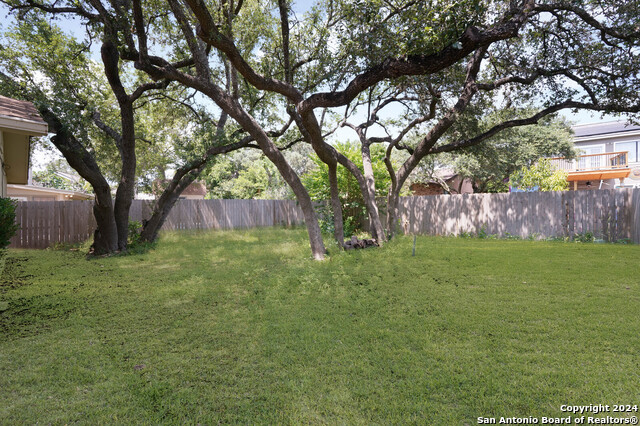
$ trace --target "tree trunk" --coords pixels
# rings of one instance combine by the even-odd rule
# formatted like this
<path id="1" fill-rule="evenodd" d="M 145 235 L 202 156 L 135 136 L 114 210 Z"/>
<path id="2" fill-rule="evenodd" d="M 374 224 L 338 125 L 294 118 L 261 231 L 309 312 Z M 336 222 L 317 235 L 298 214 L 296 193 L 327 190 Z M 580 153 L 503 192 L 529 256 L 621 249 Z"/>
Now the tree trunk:
<path id="1" fill-rule="evenodd" d="M 134 196 L 135 175 L 136 169 L 135 136 L 135 123 L 133 105 L 134 99 L 127 94 L 119 76 L 119 53 L 115 45 L 110 39 L 116 36 L 107 32 L 101 48 L 101 56 L 106 76 L 110 86 L 118 102 L 120 109 L 121 126 L 122 128 L 119 140 L 116 139 L 122 163 L 120 179 L 116 194 L 114 213 L 118 236 L 118 250 L 126 250 L 128 241 L 129 210 Z"/>
<path id="2" fill-rule="evenodd" d="M 143 229 L 141 233 L 141 241 L 152 242 L 156 240 L 160 229 L 164 223 L 173 206 L 174 206 L 180 195 L 200 174 L 204 167 L 204 163 L 201 166 L 186 173 L 182 172 L 178 170 L 169 184 L 155 203 L 150 219 L 143 224 Z"/>
<path id="3" fill-rule="evenodd" d="M 342 210 L 342 206 L 339 197 L 339 191 L 337 179 L 337 163 L 328 164 L 329 172 L 329 179 L 334 226 L 334 236 L 341 249 L 344 248 L 344 228 Z"/>
<path id="4" fill-rule="evenodd" d="M 399 196 L 397 192 L 393 188 L 389 190 L 389 192 L 387 199 L 387 227 L 389 234 L 389 238 L 392 239 L 396 234 L 398 230 L 399 222 L 398 224 Z"/>
<path id="5" fill-rule="evenodd" d="M 90 183 L 95 193 L 94 215 L 96 220 L 97 228 L 94 234 L 93 250 L 95 254 L 105 254 L 112 253 L 118 250 L 118 238 L 116 224 L 114 218 L 114 210 L 110 187 L 91 153 L 71 134 L 58 116 L 45 105 L 38 104 L 39 112 L 48 124 L 50 132 L 56 133 L 50 140 L 63 155 L 71 167 L 83 178 Z"/>
<path id="6" fill-rule="evenodd" d="M 97 228 L 94 233 L 93 250 L 93 254 L 99 255 L 112 253 L 118 251 L 118 237 L 116 223 L 114 217 L 113 201 L 111 197 L 110 189 L 108 185 L 101 187 L 93 185 L 95 196 L 95 201 L 93 209 L 95 219 L 96 219 Z"/>
<path id="7" fill-rule="evenodd" d="M 412 170 L 414 169 L 417 163 L 412 157 L 403 164 L 403 165 L 395 175 L 392 174 L 392 186 L 389 192 L 387 200 L 387 224 L 389 232 L 389 238 L 393 238 L 398 231 L 399 209 L 399 203 L 400 193 L 403 186 Z M 392 170 L 389 159 L 389 164 L 387 164 L 387 169 Z"/>
<path id="8" fill-rule="evenodd" d="M 253 135 L 262 150 L 269 159 L 278 169 L 284 179 L 292 189 L 297 199 L 304 216 L 310 241 L 312 254 L 315 260 L 323 260 L 326 253 L 326 249 L 322 240 L 322 235 L 312 201 L 306 189 L 295 172 L 290 166 L 282 154 L 258 126 L 260 134 Z"/>
<path id="9" fill-rule="evenodd" d="M 367 210 L 369 215 L 371 235 L 380 245 L 386 239 L 379 215 L 379 211 L 375 200 L 376 196 L 375 189 L 375 182 L 370 151 L 370 145 L 365 141 L 361 146 L 364 174 L 365 191 L 367 196 L 365 199 L 366 201 L 368 197 Z M 363 191 L 363 196 L 365 195 Z"/>
<path id="10" fill-rule="evenodd" d="M 117 228 L 118 238 L 118 249 L 122 251 L 127 249 L 128 237 L 129 213 L 134 196 L 136 163 L 135 142 L 135 133 L 133 121 L 133 110 L 132 105 L 121 106 L 122 123 L 123 127 L 122 136 L 122 159 L 121 178 L 116 193 L 114 209 L 114 216 Z"/>

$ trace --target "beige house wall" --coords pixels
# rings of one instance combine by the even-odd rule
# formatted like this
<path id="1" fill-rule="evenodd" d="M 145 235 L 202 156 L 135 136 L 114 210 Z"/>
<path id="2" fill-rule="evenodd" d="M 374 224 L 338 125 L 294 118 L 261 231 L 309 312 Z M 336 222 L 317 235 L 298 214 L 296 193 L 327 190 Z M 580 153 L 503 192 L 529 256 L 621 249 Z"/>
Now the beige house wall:
<path id="1" fill-rule="evenodd" d="M 27 135 L 4 131 L 4 155 L 6 179 L 8 184 L 27 184 L 28 180 L 29 158 L 29 136 Z"/>

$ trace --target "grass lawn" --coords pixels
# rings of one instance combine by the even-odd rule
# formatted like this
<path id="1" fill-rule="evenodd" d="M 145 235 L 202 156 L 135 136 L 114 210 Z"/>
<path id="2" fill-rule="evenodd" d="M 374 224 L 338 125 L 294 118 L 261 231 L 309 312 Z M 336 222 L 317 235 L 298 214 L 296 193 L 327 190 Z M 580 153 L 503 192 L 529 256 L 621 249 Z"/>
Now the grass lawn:
<path id="1" fill-rule="evenodd" d="M 243 232 L 165 234 L 156 250 L 143 254 L 86 261 L 82 252 L 10 250 L 6 269 L 0 280 L 0 423 L 200 423 L 477 424 L 476 417 L 525 416 L 567 417 L 560 409 L 561 404 L 640 404 L 640 246 L 418 237 L 416 257 L 411 257 L 412 238 L 400 238 L 380 249 L 341 253 L 334 249 L 326 262 L 312 262 L 304 230 L 266 229 Z"/>

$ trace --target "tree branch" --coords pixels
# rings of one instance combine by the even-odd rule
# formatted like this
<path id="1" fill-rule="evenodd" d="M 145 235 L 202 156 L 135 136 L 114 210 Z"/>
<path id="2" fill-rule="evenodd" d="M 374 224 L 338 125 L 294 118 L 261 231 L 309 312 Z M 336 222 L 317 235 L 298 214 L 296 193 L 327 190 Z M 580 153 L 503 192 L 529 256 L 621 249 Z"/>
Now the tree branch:
<path id="1" fill-rule="evenodd" d="M 464 140 L 449 144 L 433 147 L 429 150 L 429 154 L 434 154 L 444 152 L 449 152 L 476 145 L 485 140 L 508 128 L 517 127 L 526 125 L 537 124 L 539 120 L 548 115 L 564 109 L 583 109 L 595 111 L 603 111 L 623 113 L 636 113 L 640 112 L 640 105 L 636 105 L 631 107 L 627 107 L 616 104 L 592 104 L 568 100 L 563 102 L 547 107 L 530 117 L 521 119 L 508 120 L 493 127 L 487 131 L 470 139 Z"/>

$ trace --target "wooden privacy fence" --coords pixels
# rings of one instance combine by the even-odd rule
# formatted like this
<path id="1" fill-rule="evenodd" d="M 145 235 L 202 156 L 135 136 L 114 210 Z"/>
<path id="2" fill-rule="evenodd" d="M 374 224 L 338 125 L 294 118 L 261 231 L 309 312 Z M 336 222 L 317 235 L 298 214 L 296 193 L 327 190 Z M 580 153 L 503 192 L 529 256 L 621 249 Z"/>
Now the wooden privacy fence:
<path id="1" fill-rule="evenodd" d="M 466 232 L 477 234 L 483 230 L 486 234 L 511 235 L 522 237 L 561 237 L 593 232 L 596 237 L 609 241 L 627 239 L 640 244 L 640 189 L 606 190 L 496 194 L 476 194 L 405 197 L 400 200 L 400 222 L 405 233 L 437 235 L 458 235 Z M 293 200 L 180 200 L 175 204 L 162 229 L 167 230 L 192 229 L 236 229 L 280 225 L 298 225 L 304 223 L 302 211 Z M 10 248 L 45 248 L 56 243 L 75 243 L 84 241 L 91 237 L 95 227 L 91 201 L 18 202 L 17 221 L 21 228 L 11 242 Z M 150 218 L 152 201 L 134 200 L 130 213 L 131 220 L 140 221 Z"/>
<path id="2" fill-rule="evenodd" d="M 237 229 L 281 225 L 298 225 L 304 222 L 302 211 L 294 200 L 178 200 L 161 229 L 166 230 L 193 229 Z M 92 209 L 93 201 L 24 201 L 17 204 L 16 221 L 21 228 L 11 241 L 10 248 L 46 248 L 56 243 L 80 243 L 91 237 L 96 227 Z M 141 222 L 151 216 L 152 201 L 134 200 L 130 212 L 130 219 Z"/>
<path id="3" fill-rule="evenodd" d="M 399 214 L 401 225 L 405 233 L 412 233 L 434 235 L 459 235 L 463 233 L 509 235 L 523 237 L 564 237 L 591 232 L 597 237 L 611 242 L 626 239 L 640 244 L 640 188 L 582 191 L 448 195 L 409 197 L 401 198 Z"/>

